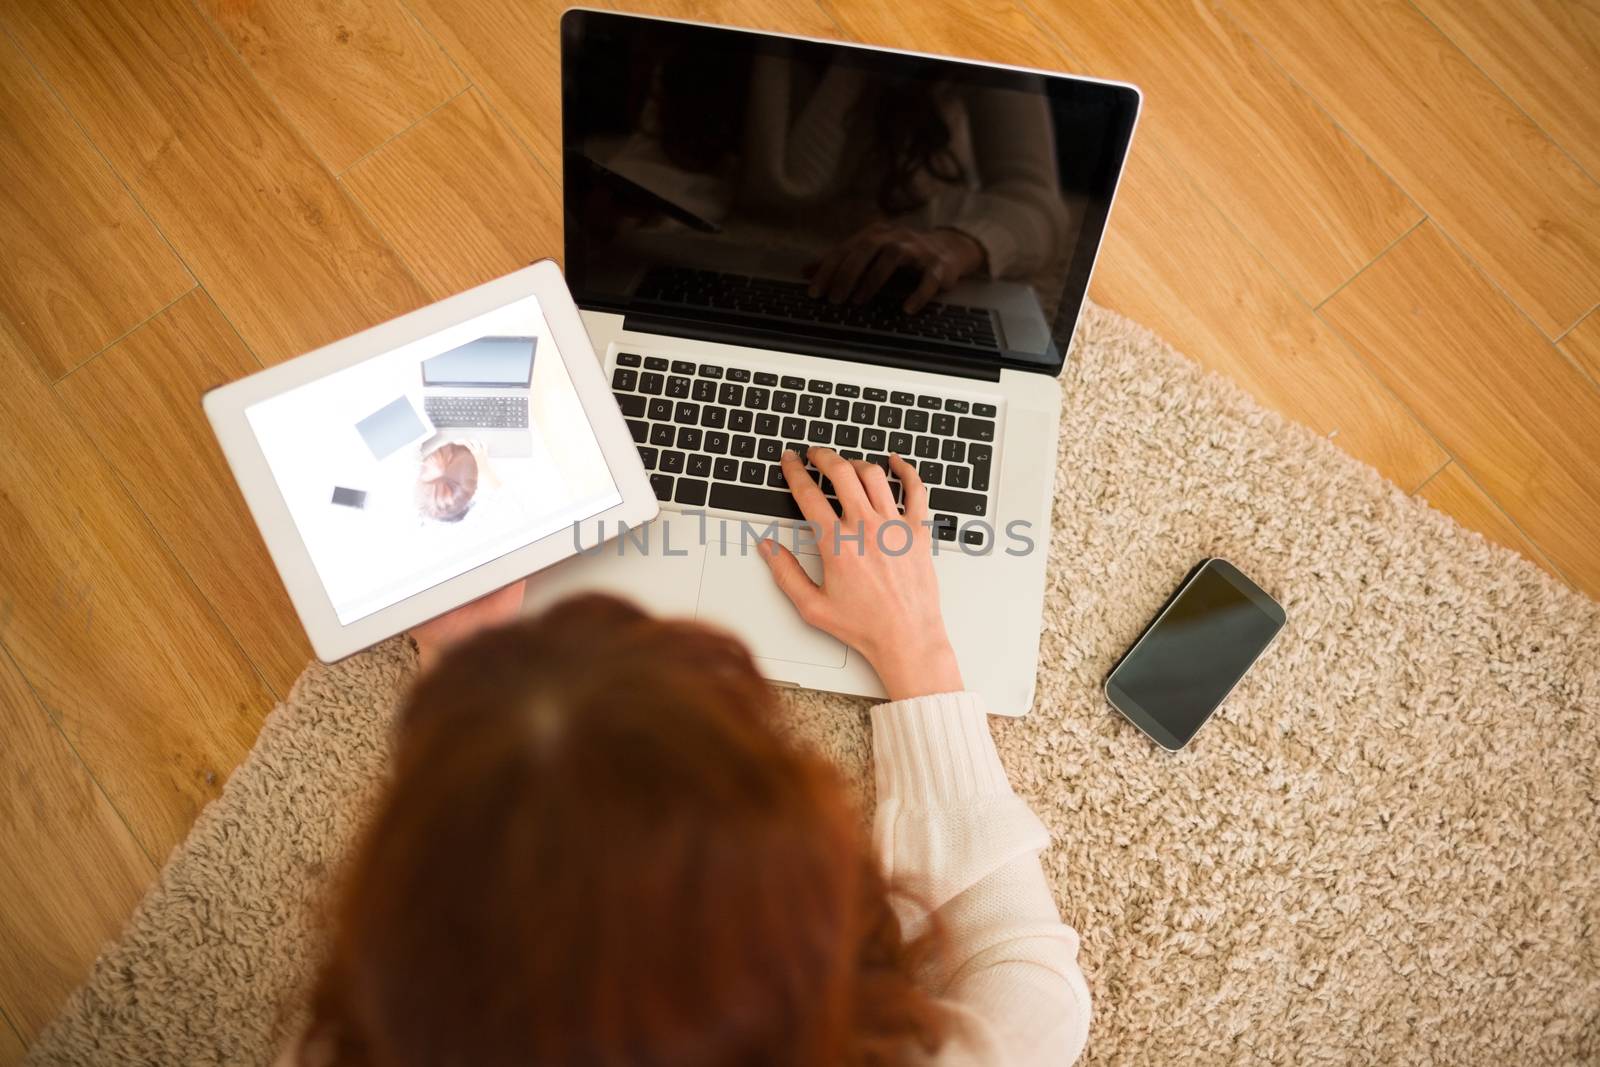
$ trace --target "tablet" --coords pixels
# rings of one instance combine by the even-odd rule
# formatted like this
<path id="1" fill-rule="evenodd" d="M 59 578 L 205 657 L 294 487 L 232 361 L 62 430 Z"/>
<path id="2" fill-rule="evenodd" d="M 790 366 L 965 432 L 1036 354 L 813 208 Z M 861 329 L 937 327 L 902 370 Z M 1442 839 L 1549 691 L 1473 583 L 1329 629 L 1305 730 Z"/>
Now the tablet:
<path id="1" fill-rule="evenodd" d="M 564 280 L 554 262 L 546 260 L 205 394 L 204 409 L 318 658 L 335 661 L 654 518 L 659 506 Z"/>

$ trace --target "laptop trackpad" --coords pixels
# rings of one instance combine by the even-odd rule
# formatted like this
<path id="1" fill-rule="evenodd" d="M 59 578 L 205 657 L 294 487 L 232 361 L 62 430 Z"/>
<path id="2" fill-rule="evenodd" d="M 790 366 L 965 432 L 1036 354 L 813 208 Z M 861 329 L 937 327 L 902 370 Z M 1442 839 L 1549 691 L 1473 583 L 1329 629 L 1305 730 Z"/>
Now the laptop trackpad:
<path id="1" fill-rule="evenodd" d="M 743 556 L 733 547 L 725 554 L 714 547 L 707 552 L 696 616 L 701 621 L 721 626 L 741 636 L 754 657 L 843 668 L 848 650 L 842 642 L 805 624 L 771 577 L 766 562 L 753 552 Z M 821 579 L 821 557 L 803 552 L 796 557 L 813 580 Z"/>

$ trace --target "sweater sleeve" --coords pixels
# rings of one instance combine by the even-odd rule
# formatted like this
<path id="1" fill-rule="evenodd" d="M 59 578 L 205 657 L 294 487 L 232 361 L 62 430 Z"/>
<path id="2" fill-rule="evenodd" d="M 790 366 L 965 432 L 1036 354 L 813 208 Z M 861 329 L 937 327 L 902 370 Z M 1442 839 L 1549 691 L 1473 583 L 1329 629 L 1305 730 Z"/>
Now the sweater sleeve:
<path id="1" fill-rule="evenodd" d="M 896 907 L 908 937 L 922 932 L 935 912 L 946 939 L 943 963 L 930 977 L 953 1022 L 953 1033 L 931 1063 L 944 1067 L 970 1063 L 997 1067 L 1071 1063 L 1081 1053 L 1087 1038 L 1090 1010 L 1088 989 L 1077 962 L 1078 936 L 1060 917 L 1037 857 L 1050 842 L 1046 828 L 1010 788 L 989 731 L 986 712 L 975 693 L 950 693 L 879 705 L 872 710 L 878 801 L 873 834 L 890 881 L 907 895 Z"/>

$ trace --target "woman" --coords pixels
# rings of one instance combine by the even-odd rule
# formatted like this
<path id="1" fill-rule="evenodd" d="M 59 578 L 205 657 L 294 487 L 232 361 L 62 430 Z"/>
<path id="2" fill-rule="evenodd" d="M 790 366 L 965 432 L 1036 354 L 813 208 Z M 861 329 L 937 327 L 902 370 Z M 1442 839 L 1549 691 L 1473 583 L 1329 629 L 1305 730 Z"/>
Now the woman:
<path id="1" fill-rule="evenodd" d="M 460 522 L 472 508 L 502 484 L 489 464 L 487 450 L 480 441 L 472 439 L 441 444 L 425 453 L 420 463 L 415 493 L 418 511 L 425 518 L 448 523 Z"/>
<path id="2" fill-rule="evenodd" d="M 860 649 L 879 673 L 891 700 L 872 709 L 878 805 L 870 837 L 834 769 L 779 733 L 777 698 L 735 640 L 694 623 L 654 620 L 608 597 L 572 600 L 537 619 L 518 619 L 520 584 L 414 631 L 424 670 L 402 712 L 393 781 L 345 879 L 307 1033 L 285 1056 L 304 1064 L 830 1065 L 1070 1063 L 1084 1045 L 1090 1009 L 1073 931 L 1062 923 L 1036 858 L 1049 835 L 1008 786 L 977 697 L 966 692 L 940 617 L 923 486 L 912 467 L 896 457 L 914 549 L 892 556 L 902 537 L 877 531 L 900 520 L 883 470 L 817 448 L 813 462 L 835 484 L 845 533 L 867 535 L 840 545 L 830 505 L 794 454 L 782 465 L 803 512 L 820 527 L 824 582 L 818 587 L 781 545 L 762 543 L 774 577 L 806 620 Z"/>

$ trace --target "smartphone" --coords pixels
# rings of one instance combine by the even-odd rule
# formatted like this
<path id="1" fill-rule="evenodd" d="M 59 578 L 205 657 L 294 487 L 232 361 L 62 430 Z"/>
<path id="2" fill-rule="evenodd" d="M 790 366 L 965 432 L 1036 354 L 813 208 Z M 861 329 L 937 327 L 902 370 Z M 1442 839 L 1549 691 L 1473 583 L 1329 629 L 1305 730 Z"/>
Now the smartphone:
<path id="1" fill-rule="evenodd" d="M 364 507 L 367 492 L 344 487 L 335 487 L 331 499 L 333 504 L 359 509 Z"/>
<path id="2" fill-rule="evenodd" d="M 1209 558 L 1194 567 L 1139 638 L 1107 675 L 1104 691 L 1110 705 L 1164 748 L 1180 751 L 1211 716 L 1275 638 L 1287 620 L 1283 607 L 1236 567 L 1223 559 Z"/>

